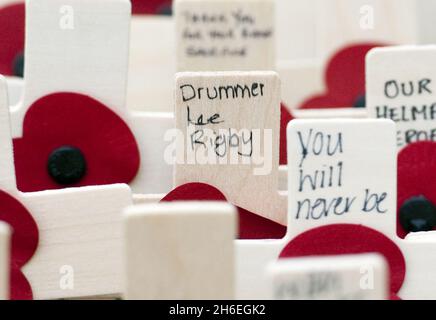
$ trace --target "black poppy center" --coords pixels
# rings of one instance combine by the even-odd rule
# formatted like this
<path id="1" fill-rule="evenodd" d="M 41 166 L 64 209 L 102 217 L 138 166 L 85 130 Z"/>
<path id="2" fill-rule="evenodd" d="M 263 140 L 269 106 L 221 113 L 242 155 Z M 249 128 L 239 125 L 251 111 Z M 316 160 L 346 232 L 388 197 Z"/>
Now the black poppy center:
<path id="1" fill-rule="evenodd" d="M 409 199 L 404 202 L 400 209 L 400 223 L 404 229 L 408 232 L 418 232 L 429 231 L 433 230 L 436 226 L 436 207 L 428 199 L 423 196 L 413 197 Z"/>
<path id="2" fill-rule="evenodd" d="M 356 108 L 365 108 L 366 106 L 366 96 L 367 95 L 363 94 L 359 96 L 358 96 L 354 103 L 353 107 Z"/>
<path id="3" fill-rule="evenodd" d="M 19 77 L 23 78 L 24 74 L 24 54 L 21 52 L 16 55 L 13 61 L 12 69 L 13 73 L 13 75 Z"/>
<path id="4" fill-rule="evenodd" d="M 169 4 L 165 4 L 163 5 L 157 10 L 157 14 L 161 15 L 170 16 L 172 15 L 172 6 L 170 2 Z"/>
<path id="5" fill-rule="evenodd" d="M 79 182 L 86 174 L 86 161 L 84 156 L 82 152 L 78 148 L 70 146 L 62 146 L 62 147 L 55 149 L 50 155 L 48 159 L 48 172 L 52 179 L 59 184 L 64 185 L 74 184 Z"/>

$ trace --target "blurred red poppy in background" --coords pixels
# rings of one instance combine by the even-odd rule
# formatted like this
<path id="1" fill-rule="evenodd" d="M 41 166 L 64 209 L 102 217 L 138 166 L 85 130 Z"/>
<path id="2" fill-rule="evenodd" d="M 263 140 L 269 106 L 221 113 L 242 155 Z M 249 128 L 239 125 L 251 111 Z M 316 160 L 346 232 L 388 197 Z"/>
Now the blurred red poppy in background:
<path id="1" fill-rule="evenodd" d="M 286 165 L 287 163 L 287 126 L 290 121 L 294 120 L 293 116 L 287 107 L 282 103 L 281 106 L 280 130 L 280 155 L 279 157 L 280 165 Z"/>
<path id="2" fill-rule="evenodd" d="M 171 12 L 172 0 L 131 0 L 132 4 L 132 10 L 133 14 L 170 14 Z"/>
<path id="3" fill-rule="evenodd" d="M 4 7 L 0 7 L 0 74 L 10 76 L 23 76 L 23 65 L 24 63 L 23 58 L 25 31 L 25 7 L 24 3 L 18 3 L 14 4 L 11 4 Z"/>
<path id="4" fill-rule="evenodd" d="M 37 249 L 39 238 L 37 225 L 29 211 L 17 200 L 13 197 L 5 192 L 0 190 L 0 221 L 6 222 L 12 228 L 11 255 L 11 285 L 10 298 L 13 300 L 28 300 L 33 298 L 32 290 L 28 281 L 22 272 L 21 269 L 33 256 Z"/>
<path id="5" fill-rule="evenodd" d="M 235 207 L 238 209 L 239 235 L 239 239 L 280 239 L 284 237 L 286 233 L 286 227 L 239 207 Z M 188 183 L 176 188 L 164 197 L 160 202 L 185 201 L 227 201 L 224 195 L 216 188 L 207 184 L 199 183 Z"/>
<path id="6" fill-rule="evenodd" d="M 406 272 L 406 267 L 405 260 L 401 251 L 395 243 L 383 234 L 375 230 L 360 225 L 346 224 L 334 224 L 312 229 L 299 235 L 288 243 L 282 251 L 279 257 L 279 259 L 314 256 L 323 256 L 370 253 L 378 253 L 385 257 L 389 267 L 390 275 L 390 298 L 394 300 L 399 299 L 397 295 L 403 284 Z"/>
<path id="7" fill-rule="evenodd" d="M 425 141 L 410 144 L 400 151 L 398 158 L 398 181 L 397 208 L 398 212 L 397 227 L 397 232 L 399 237 L 403 238 L 410 232 L 428 231 L 436 229 L 436 142 Z"/>
<path id="8" fill-rule="evenodd" d="M 325 93 L 312 97 L 303 103 L 300 107 L 302 109 L 342 108 L 359 107 L 365 107 L 365 58 L 367 53 L 373 48 L 382 46 L 383 44 L 369 43 L 367 44 L 360 44 L 347 47 L 341 50 L 333 56 L 327 65 L 324 76 L 327 89 Z"/>

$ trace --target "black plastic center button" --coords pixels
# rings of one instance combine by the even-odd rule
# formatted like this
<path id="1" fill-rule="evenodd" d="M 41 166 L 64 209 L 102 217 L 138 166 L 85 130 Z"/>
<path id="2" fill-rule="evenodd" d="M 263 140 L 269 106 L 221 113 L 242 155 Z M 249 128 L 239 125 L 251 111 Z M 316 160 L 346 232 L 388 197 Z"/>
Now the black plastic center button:
<path id="1" fill-rule="evenodd" d="M 160 15 L 171 16 L 172 14 L 172 7 L 171 3 L 169 4 L 165 4 L 158 9 L 157 12 Z"/>
<path id="2" fill-rule="evenodd" d="M 365 108 L 366 106 L 366 95 L 364 94 L 360 96 L 359 96 L 354 103 L 353 107 L 356 108 Z"/>
<path id="3" fill-rule="evenodd" d="M 427 199 L 423 196 L 418 197 L 413 197 L 404 202 L 400 209 L 400 222 L 403 228 L 408 232 L 416 232 L 429 231 L 433 230 L 436 225 L 436 207 Z"/>
<path id="4" fill-rule="evenodd" d="M 74 184 L 79 182 L 83 178 L 86 173 L 86 161 L 84 156 L 82 152 L 77 148 L 70 146 L 62 146 L 51 153 L 48 160 L 48 172 L 51 177 L 59 184 L 64 185 Z"/>
<path id="5" fill-rule="evenodd" d="M 12 70 L 13 68 L 13 75 L 19 77 L 23 78 L 24 74 L 24 54 L 22 53 L 18 53 L 20 54 L 17 54 L 13 61 Z"/>

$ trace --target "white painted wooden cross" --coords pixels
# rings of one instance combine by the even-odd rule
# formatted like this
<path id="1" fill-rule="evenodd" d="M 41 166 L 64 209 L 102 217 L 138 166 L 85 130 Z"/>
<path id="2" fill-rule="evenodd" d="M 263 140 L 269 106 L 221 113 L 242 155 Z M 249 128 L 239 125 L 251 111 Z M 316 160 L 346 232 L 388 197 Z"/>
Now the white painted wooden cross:
<path id="1" fill-rule="evenodd" d="M 73 298 L 120 294 L 122 289 L 122 210 L 132 204 L 131 192 L 127 185 L 112 185 L 66 189 L 28 193 L 23 193 L 17 190 L 13 160 L 11 134 L 5 81 L 0 77 L 0 190 L 6 192 L 23 204 L 32 215 L 38 226 L 39 236 L 39 243 L 33 258 L 22 269 L 32 288 L 34 299 L 43 299 Z"/>
<path id="2" fill-rule="evenodd" d="M 384 1 L 372 0 L 312 0 L 301 2 L 282 0 L 289 7 L 299 14 L 298 18 L 290 15 L 284 10 L 277 14 L 281 23 L 277 38 L 279 49 L 284 46 L 296 47 L 306 55 L 301 55 L 299 59 L 278 61 L 277 70 L 282 78 L 283 86 L 283 100 L 289 108 L 296 109 L 305 101 L 316 94 L 326 92 L 325 78 L 328 61 L 337 53 L 348 46 L 366 43 L 376 43 L 388 45 L 409 45 L 418 43 L 418 23 L 429 21 L 418 14 L 416 9 L 417 3 L 422 6 L 429 1 L 403 0 L 388 0 Z M 330 118 L 344 117 L 343 110 L 324 110 L 320 113 L 306 110 L 294 113 L 300 118 L 319 115 Z M 348 117 L 359 118 L 366 117 L 365 110 L 352 109 L 347 111 Z M 295 30 L 304 30 L 299 37 L 292 34 L 291 28 Z M 289 35 L 293 41 L 284 41 L 285 30 Z M 276 6 L 285 9 L 283 3 Z M 333 108 L 339 106 L 329 106 Z"/>
<path id="3" fill-rule="evenodd" d="M 415 1 L 403 0 L 387 0 L 383 1 L 373 0 L 335 0 L 329 1 L 317 0 L 315 6 L 316 10 L 317 24 L 316 50 L 319 57 L 328 57 L 340 48 L 356 42 L 379 42 L 389 44 L 415 44 L 417 40 L 417 14 Z"/>
<path id="4" fill-rule="evenodd" d="M 271 264 L 268 268 L 268 273 L 271 283 L 271 299 L 278 300 L 383 300 L 388 299 L 389 295 L 388 288 L 388 273 L 386 261 L 382 256 L 375 254 L 362 254 L 358 255 L 329 256 L 321 257 L 312 257 L 289 259 L 281 259 Z"/>
<path id="5" fill-rule="evenodd" d="M 396 233 L 397 212 L 396 203 L 396 128 L 391 120 L 345 120 L 341 121 L 309 121 L 295 122 L 288 127 L 288 150 L 299 150 L 299 154 L 287 155 L 292 159 L 290 163 L 299 164 L 302 158 L 303 150 L 299 138 L 299 132 L 304 132 L 306 137 L 312 128 L 330 133 L 333 141 L 334 132 L 343 131 L 342 151 L 331 156 L 324 154 L 319 156 L 313 153 L 308 153 L 301 169 L 313 172 L 325 164 L 329 166 L 329 162 L 339 160 L 344 156 L 343 161 L 341 185 L 336 185 L 333 178 L 333 186 L 330 191 L 320 188 L 309 192 L 310 197 L 299 191 L 298 183 L 300 179 L 299 170 L 296 165 L 290 166 L 289 179 L 289 219 L 288 238 L 291 239 L 305 230 L 323 225 L 338 223 L 360 224 L 380 232 L 395 243 L 401 251 L 406 263 L 405 277 L 398 295 L 404 299 L 433 299 L 435 295 L 432 289 L 436 282 L 433 276 L 434 263 L 436 256 L 433 249 L 436 245 L 435 240 L 431 233 L 427 236 L 421 234 L 421 241 L 416 241 L 400 239 Z M 329 197 L 333 195 L 333 190 L 337 191 L 336 196 L 350 196 L 357 195 L 356 199 L 350 206 L 350 210 L 339 216 L 334 214 L 322 217 L 318 220 L 310 219 L 317 216 L 310 215 L 308 222 L 297 218 L 299 206 L 305 199 Z M 364 187 L 366 196 L 363 207 L 359 207 L 359 192 Z"/>
<path id="6" fill-rule="evenodd" d="M 411 143 L 425 140 L 436 141 L 436 68 L 431 68 L 436 58 L 436 46 L 402 46 L 376 49 L 372 50 L 367 57 L 367 106 L 369 116 L 373 118 L 386 118 L 394 120 L 397 125 L 397 147 L 401 149 Z"/>
<path id="7" fill-rule="evenodd" d="M 231 203 L 264 217 L 282 224 L 286 224 L 286 198 L 280 195 L 278 191 L 280 92 L 280 80 L 274 72 L 261 71 L 255 72 L 180 73 L 176 76 L 176 106 L 175 113 L 178 138 L 175 139 L 177 152 L 175 179 L 176 186 L 192 182 L 201 182 L 215 186 L 224 194 Z"/>
<path id="8" fill-rule="evenodd" d="M 127 208 L 124 213 L 125 253 L 125 286 L 124 295 L 126 299 L 215 299 L 234 299 L 234 240 L 236 236 L 237 217 L 235 208 L 227 203 L 217 202 L 173 202 L 168 203 L 134 206 Z"/>
<path id="9" fill-rule="evenodd" d="M 435 299 L 434 287 L 436 280 L 433 276 L 436 258 L 435 250 L 436 240 L 433 233 L 422 234 L 417 238 L 400 239 L 396 233 L 396 149 L 395 126 L 391 120 L 295 120 L 288 127 L 289 191 L 288 218 L 288 230 L 285 239 L 275 242 L 264 243 L 244 241 L 238 241 L 237 272 L 237 298 L 265 297 L 264 292 L 269 288 L 263 269 L 253 266 L 265 266 L 270 262 L 276 260 L 285 247 L 304 233 L 317 228 L 341 224 L 363 226 L 377 232 L 397 246 L 405 261 L 404 280 L 399 283 L 398 296 L 404 299 Z M 323 133 L 326 142 L 322 144 L 321 135 L 313 141 L 318 131 Z M 255 281 L 258 291 L 249 290 Z M 320 245 L 324 240 L 320 237 Z"/>
<path id="10" fill-rule="evenodd" d="M 127 106 L 133 110 L 147 111 L 173 112 L 172 84 L 171 80 L 175 71 L 230 71 L 275 70 L 275 45 L 274 0 L 178 0 L 173 2 L 174 10 L 174 19 L 168 17 L 132 16 L 131 42 L 128 93 Z M 178 52 L 175 59 L 173 51 Z"/>
<path id="11" fill-rule="evenodd" d="M 270 0 L 176 0 L 174 4 L 174 11 L 176 24 L 177 66 L 177 71 L 234 71 L 275 70 L 274 17 L 274 2 Z"/>
<path id="12" fill-rule="evenodd" d="M 395 237 L 396 215 L 395 206 L 396 160 L 394 124 L 387 120 L 295 120 L 288 125 L 288 226 L 286 238 L 278 241 L 265 243 L 242 241 L 237 243 L 239 253 L 237 263 L 238 269 L 237 298 L 265 298 L 268 291 L 268 282 L 265 278 L 265 266 L 272 261 L 276 261 L 287 243 L 306 231 L 322 226 L 340 223 L 354 223 L 376 228 L 376 229 Z M 257 284 L 258 291 L 251 290 L 253 282 Z M 384 175 L 384 179 L 379 178 L 381 171 Z"/>
<path id="13" fill-rule="evenodd" d="M 288 237 L 292 238 L 303 232 L 319 226 L 338 223 L 348 223 L 363 224 L 393 237 L 395 235 L 396 221 L 396 157 L 394 129 L 394 122 L 387 120 L 317 120 L 299 121 L 295 120 L 288 127 Z"/>
<path id="14" fill-rule="evenodd" d="M 84 2 L 75 0 L 71 0 L 61 3 L 51 0 L 45 0 L 41 2 L 31 0 L 26 2 L 26 32 L 25 75 L 26 85 L 23 102 L 18 112 L 12 114 L 16 117 L 22 117 L 32 103 L 36 100 L 48 94 L 55 92 L 76 92 L 89 95 L 102 102 L 120 114 L 125 114 L 125 93 L 128 50 L 130 13 L 130 4 L 123 0 L 109 0 L 103 6 L 97 1 Z M 20 129 L 18 120 L 13 133 L 20 134 Z"/>
<path id="15" fill-rule="evenodd" d="M 9 300 L 10 280 L 10 261 L 11 247 L 10 243 L 11 233 L 10 227 L 6 223 L 0 222 L 0 300 Z"/>
<path id="16" fill-rule="evenodd" d="M 176 59 L 174 58 L 175 46 L 175 28 L 173 16 L 166 16 L 144 15 L 133 15 L 131 19 L 129 63 L 129 68 L 127 94 L 127 106 L 129 110 L 135 111 L 158 112 L 173 112 L 173 78 L 176 71 Z"/>
<path id="17" fill-rule="evenodd" d="M 79 0 L 70 0 L 60 3 L 54 0 L 29 0 L 26 4 L 26 21 L 25 86 L 23 100 L 12 109 L 11 117 L 13 138 L 23 137 L 23 120 L 30 106 L 37 100 L 49 94 L 63 92 L 71 92 L 88 96 L 101 102 L 125 121 L 135 137 L 140 153 L 140 168 L 130 185 L 136 193 L 168 192 L 172 185 L 172 166 L 164 162 L 164 133 L 173 127 L 173 119 L 171 115 L 151 114 L 128 112 L 126 105 L 126 91 L 128 67 L 129 39 L 131 6 L 129 0 L 110 0 L 103 2 L 96 0 L 83 1 Z M 59 112 L 62 113 L 62 105 L 59 105 Z"/>

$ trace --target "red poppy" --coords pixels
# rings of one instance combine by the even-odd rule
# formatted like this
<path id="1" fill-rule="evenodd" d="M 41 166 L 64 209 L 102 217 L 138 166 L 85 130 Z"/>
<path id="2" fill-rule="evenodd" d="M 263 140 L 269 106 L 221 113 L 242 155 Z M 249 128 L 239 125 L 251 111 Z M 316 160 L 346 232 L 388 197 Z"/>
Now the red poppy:
<path id="1" fill-rule="evenodd" d="M 131 0 L 132 4 L 132 13 L 135 14 L 159 14 L 167 12 L 171 10 L 172 0 Z"/>
<path id="2" fill-rule="evenodd" d="M 327 86 L 327 92 L 313 97 L 304 102 L 300 107 L 301 109 L 344 108 L 356 106 L 364 107 L 365 103 L 365 59 L 367 52 L 376 47 L 380 47 L 382 44 L 373 44 L 360 44 L 347 47 L 337 53 L 333 57 L 328 63 L 325 73 L 325 82 Z"/>
<path id="3" fill-rule="evenodd" d="M 378 253 L 384 256 L 388 262 L 390 273 L 390 289 L 391 299 L 398 299 L 397 295 L 403 284 L 406 271 L 406 264 L 402 252 L 394 242 L 381 233 L 372 229 L 360 225 L 344 224 L 337 224 L 320 227 L 313 229 L 301 234 L 289 242 L 282 251 L 279 258 L 290 258 L 312 256 L 321 256 L 368 253 Z"/>
<path id="4" fill-rule="evenodd" d="M 22 62 L 24 46 L 24 42 L 25 10 L 24 2 L 15 4 L 8 5 L 0 9 L 0 74 L 11 76 L 14 75 L 21 75 L 18 73 L 22 72 L 22 66 L 20 70 L 20 63 Z"/>
<path id="5" fill-rule="evenodd" d="M 282 103 L 281 106 L 280 132 L 280 155 L 279 157 L 280 161 L 280 165 L 286 165 L 287 163 L 287 126 L 290 121 L 294 120 L 294 118 L 287 107 Z"/>
<path id="6" fill-rule="evenodd" d="M 12 234 L 11 273 L 11 290 L 10 297 L 14 300 L 25 300 L 32 299 L 33 295 L 31 287 L 28 281 L 22 272 L 21 269 L 32 257 L 36 251 L 39 239 L 38 230 L 36 223 L 29 212 L 20 202 L 10 195 L 5 192 L 0 190 L 0 221 L 4 221 L 11 226 L 13 230 Z"/>
<path id="7" fill-rule="evenodd" d="M 286 227 L 267 219 L 239 207 L 237 207 L 239 220 L 239 239 L 282 239 L 285 235 L 286 231 Z M 178 187 L 165 196 L 161 201 L 163 202 L 180 201 L 227 201 L 224 195 L 219 190 L 212 186 L 201 183 L 189 183 Z"/>
<path id="8" fill-rule="evenodd" d="M 398 211 L 397 228 L 398 236 L 403 238 L 412 230 L 407 230 L 402 226 L 408 222 L 403 220 L 409 218 L 400 216 L 408 213 L 406 206 L 411 201 L 415 201 L 419 207 L 420 203 L 425 207 L 420 207 L 419 210 L 413 210 L 414 208 L 410 207 L 410 215 L 409 219 L 415 218 L 424 223 L 427 221 L 436 219 L 436 210 L 434 206 L 436 203 L 436 142 L 424 141 L 410 144 L 401 151 L 398 156 L 398 186 L 397 205 Z M 434 229 L 436 227 L 430 222 L 428 226 L 422 225 L 422 227 Z"/>
<path id="9" fill-rule="evenodd" d="M 23 123 L 23 134 L 21 138 L 14 139 L 14 154 L 18 189 L 26 192 L 73 187 L 131 182 L 139 169 L 140 159 L 139 150 L 134 136 L 127 125 L 118 115 L 101 103 L 87 96 L 74 93 L 56 93 L 43 97 L 32 104 L 25 116 Z"/>

